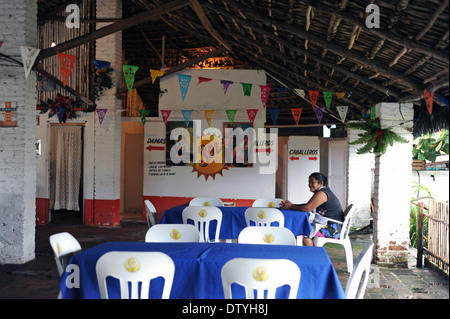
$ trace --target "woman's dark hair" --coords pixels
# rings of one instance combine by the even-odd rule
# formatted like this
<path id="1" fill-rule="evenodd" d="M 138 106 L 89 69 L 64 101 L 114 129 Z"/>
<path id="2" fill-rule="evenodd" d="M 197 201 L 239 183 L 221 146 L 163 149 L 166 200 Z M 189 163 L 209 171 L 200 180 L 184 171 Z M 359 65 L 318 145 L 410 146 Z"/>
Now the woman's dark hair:
<path id="1" fill-rule="evenodd" d="M 313 177 L 315 179 L 320 183 L 323 183 L 324 186 L 328 186 L 327 181 L 327 177 L 322 174 L 323 173 L 317 172 L 312 173 L 309 177 Z"/>

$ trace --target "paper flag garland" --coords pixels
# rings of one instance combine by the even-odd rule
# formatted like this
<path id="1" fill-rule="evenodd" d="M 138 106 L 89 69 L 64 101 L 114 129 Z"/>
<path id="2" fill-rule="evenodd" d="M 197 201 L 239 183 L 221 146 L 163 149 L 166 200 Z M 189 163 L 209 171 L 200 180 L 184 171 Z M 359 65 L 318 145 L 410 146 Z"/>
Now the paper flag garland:
<path id="1" fill-rule="evenodd" d="M 319 91 L 314 91 L 310 90 L 309 93 L 310 99 L 312 103 L 313 108 L 315 108 L 319 93 Z"/>
<path id="2" fill-rule="evenodd" d="M 209 127 L 210 125 L 211 127 L 211 122 L 214 111 L 215 110 L 205 110 L 204 113 L 206 119 Z"/>
<path id="3" fill-rule="evenodd" d="M 260 85 L 261 91 L 261 100 L 264 108 L 266 107 L 267 99 L 268 101 L 269 93 L 271 88 L 270 86 Z"/>
<path id="4" fill-rule="evenodd" d="M 321 123 L 323 115 L 325 108 L 323 107 L 316 107 L 314 111 L 315 111 L 316 115 L 317 118 L 319 123 Z"/>
<path id="5" fill-rule="evenodd" d="M 345 95 L 347 93 L 343 92 L 337 92 L 335 93 L 337 98 L 340 99 L 342 99 Z"/>
<path id="6" fill-rule="evenodd" d="M 0 41 L 0 49 L 1 49 L 3 42 L 4 41 Z"/>
<path id="7" fill-rule="evenodd" d="M 228 89 L 229 85 L 233 84 L 235 82 L 226 80 L 221 80 L 221 82 L 223 86 L 224 91 L 224 95 L 225 95 Z"/>
<path id="8" fill-rule="evenodd" d="M 244 94 L 244 96 L 251 96 L 252 84 L 250 83 L 242 83 L 243 90 Z"/>
<path id="9" fill-rule="evenodd" d="M 428 111 L 430 115 L 432 114 L 433 102 L 433 100 L 434 92 L 428 92 L 428 91 L 426 88 L 424 91 L 424 96 L 426 103 Z"/>
<path id="10" fill-rule="evenodd" d="M 164 75 L 165 73 L 165 71 L 160 70 L 156 70 L 150 69 L 150 74 L 152 79 L 152 83 L 153 85 L 157 77 L 160 77 Z"/>
<path id="11" fill-rule="evenodd" d="M 274 125 L 276 125 L 276 124 L 280 110 L 281 109 L 269 109 L 269 112 L 270 114 Z"/>
<path id="12" fill-rule="evenodd" d="M 287 88 L 282 87 L 284 88 L 279 87 L 280 88 L 277 88 L 278 93 L 279 91 L 278 99 L 279 103 L 280 102 L 284 93 L 287 89 Z"/>
<path id="13" fill-rule="evenodd" d="M 96 110 L 98 117 L 100 125 L 102 125 L 104 118 L 107 112 L 107 109 L 101 109 L 97 108 Z"/>
<path id="14" fill-rule="evenodd" d="M 190 75 L 178 74 L 178 79 L 180 87 L 181 93 L 182 101 L 184 101 L 188 90 L 191 79 L 191 77 Z"/>
<path id="15" fill-rule="evenodd" d="M 370 112 L 370 119 L 374 120 L 376 117 L 376 109 L 373 105 L 373 107 L 371 107 Z"/>
<path id="16" fill-rule="evenodd" d="M 253 126 L 254 121 L 257 113 L 258 111 L 258 109 L 248 109 L 247 112 L 251 125 Z"/>
<path id="17" fill-rule="evenodd" d="M 346 115 L 348 110 L 348 106 L 338 106 L 336 107 L 341 118 L 341 120 L 344 124 L 346 117 Z"/>
<path id="18" fill-rule="evenodd" d="M 446 98 L 437 94 L 434 94 L 434 97 L 439 101 L 447 106 L 448 109 L 449 107 L 449 100 Z"/>
<path id="19" fill-rule="evenodd" d="M 235 117 L 237 110 L 226 110 L 226 113 L 231 126 L 233 125 Z"/>
<path id="20" fill-rule="evenodd" d="M 171 110 L 163 110 L 159 111 L 161 112 L 163 119 L 165 125 L 167 125 L 167 121 L 171 113 Z"/>
<path id="21" fill-rule="evenodd" d="M 38 49 L 30 47 L 20 46 L 20 48 L 22 59 L 23 64 L 25 72 L 25 78 L 27 79 L 33 66 L 36 59 L 40 51 L 40 49 Z"/>
<path id="22" fill-rule="evenodd" d="M 187 127 L 189 124 L 190 120 L 193 110 L 182 110 L 182 114 L 184 118 L 186 125 Z"/>
<path id="23" fill-rule="evenodd" d="M 295 120 L 296 124 L 298 125 L 299 120 L 301 116 L 302 110 L 304 108 L 292 108 L 291 111 Z"/>
<path id="24" fill-rule="evenodd" d="M 60 64 L 60 71 L 62 79 L 63 85 L 63 87 L 65 87 L 73 68 L 76 61 L 76 56 L 62 53 L 57 52 Z"/>
<path id="25" fill-rule="evenodd" d="M 130 93 L 133 88 L 135 78 L 135 74 L 139 67 L 138 66 L 130 65 L 123 65 L 123 72 L 128 90 Z"/>
<path id="26" fill-rule="evenodd" d="M 150 114 L 150 110 L 139 110 L 139 114 L 141 119 L 142 124 L 145 125 L 146 121 L 146 117 Z"/>
<path id="27" fill-rule="evenodd" d="M 198 77 L 198 81 L 197 85 L 198 84 L 205 82 L 208 82 L 212 80 L 211 78 L 202 77 Z"/>
<path id="28" fill-rule="evenodd" d="M 324 91 L 323 93 L 326 106 L 327 110 L 330 110 L 332 98 L 332 92 L 328 91 Z"/>
<path id="29" fill-rule="evenodd" d="M 105 68 L 109 68 L 111 66 L 111 62 L 99 60 L 94 60 L 94 67 L 99 70 Z"/>

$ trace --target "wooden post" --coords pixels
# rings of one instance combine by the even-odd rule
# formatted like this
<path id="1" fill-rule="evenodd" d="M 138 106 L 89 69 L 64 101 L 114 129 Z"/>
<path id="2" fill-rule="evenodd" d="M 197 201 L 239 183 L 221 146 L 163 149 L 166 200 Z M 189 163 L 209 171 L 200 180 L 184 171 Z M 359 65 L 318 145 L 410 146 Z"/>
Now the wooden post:
<path id="1" fill-rule="evenodd" d="M 422 268 L 423 244 L 423 217 L 423 212 L 424 206 L 423 202 L 419 202 L 419 206 L 417 222 L 417 268 Z"/>

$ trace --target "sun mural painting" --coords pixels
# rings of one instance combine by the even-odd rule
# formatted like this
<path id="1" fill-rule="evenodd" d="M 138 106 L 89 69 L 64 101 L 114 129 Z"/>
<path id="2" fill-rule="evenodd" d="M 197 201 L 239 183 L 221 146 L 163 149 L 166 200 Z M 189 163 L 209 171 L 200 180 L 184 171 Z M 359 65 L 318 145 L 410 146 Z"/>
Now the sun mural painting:
<path id="1" fill-rule="evenodd" d="M 215 180 L 216 173 L 222 176 L 223 169 L 229 169 L 223 165 L 223 159 L 224 158 L 223 151 L 223 144 L 221 139 L 213 135 L 208 135 L 197 139 L 196 158 L 201 158 L 200 162 L 194 164 L 192 172 L 197 172 L 197 178 L 199 178 L 202 174 L 205 178 L 205 182 L 210 176 Z"/>

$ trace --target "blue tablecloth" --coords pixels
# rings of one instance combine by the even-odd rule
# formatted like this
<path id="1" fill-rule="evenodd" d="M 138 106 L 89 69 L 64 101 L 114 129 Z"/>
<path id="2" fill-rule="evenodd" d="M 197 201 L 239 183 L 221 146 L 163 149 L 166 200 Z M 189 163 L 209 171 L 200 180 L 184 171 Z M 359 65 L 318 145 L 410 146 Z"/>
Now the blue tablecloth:
<path id="1" fill-rule="evenodd" d="M 219 237 L 221 239 L 233 239 L 238 238 L 239 234 L 246 226 L 245 215 L 245 210 L 249 207 L 217 207 L 223 212 L 223 217 Z M 285 219 L 285 227 L 291 230 L 295 236 L 304 235 L 308 236 L 310 233 L 312 228 L 309 222 L 309 213 L 300 211 L 288 210 L 280 210 L 283 212 Z M 166 211 L 161 220 L 161 223 L 169 224 L 174 223 L 183 223 L 182 218 L 182 211 L 187 206 L 177 206 Z"/>
<path id="2" fill-rule="evenodd" d="M 228 260 L 239 257 L 248 258 L 285 258 L 294 261 L 299 267 L 301 271 L 301 276 L 298 294 L 297 298 L 306 299 L 330 299 L 345 298 L 344 292 L 335 271 L 327 254 L 323 247 L 313 247 L 274 245 L 261 245 L 222 243 L 164 243 L 124 242 L 109 242 L 94 247 L 73 256 L 68 266 L 70 271 L 63 274 L 60 280 L 60 287 L 63 298 L 87 298 L 92 299 L 100 297 L 95 268 L 98 259 L 104 254 L 110 251 L 157 251 L 164 252 L 172 258 L 175 264 L 175 274 L 170 299 L 224 299 L 221 277 L 221 269 Z M 160 288 L 160 282 L 151 285 L 151 291 L 155 290 L 155 298 Z M 71 288 L 74 284 L 79 282 L 79 288 Z M 114 291 L 109 291 L 110 296 L 114 298 Z M 80 275 L 78 282 L 74 276 Z"/>

